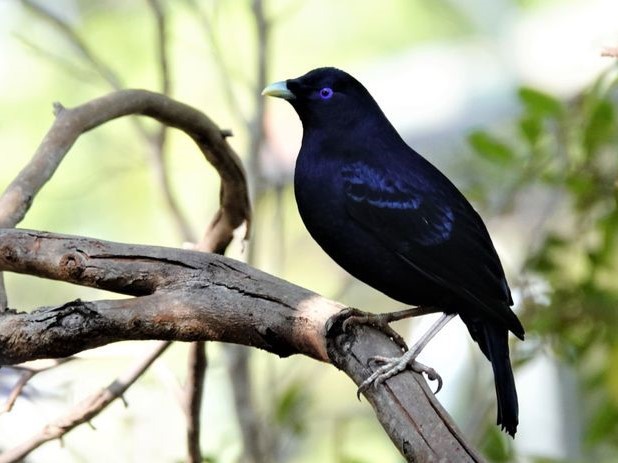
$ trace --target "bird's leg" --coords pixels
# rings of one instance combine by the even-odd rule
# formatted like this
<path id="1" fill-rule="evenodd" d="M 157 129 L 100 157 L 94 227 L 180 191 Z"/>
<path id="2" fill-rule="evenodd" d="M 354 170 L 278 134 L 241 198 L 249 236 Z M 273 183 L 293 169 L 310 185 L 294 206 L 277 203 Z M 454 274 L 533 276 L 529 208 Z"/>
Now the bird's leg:
<path id="1" fill-rule="evenodd" d="M 413 307 L 406 309 L 387 313 L 373 314 L 360 311 L 356 309 L 347 309 L 341 314 L 345 319 L 342 324 L 343 332 L 347 331 L 348 327 L 354 324 L 369 325 L 381 331 L 391 338 L 401 347 L 403 351 L 407 351 L 408 349 L 404 339 L 389 325 L 392 322 L 437 312 L 441 310 L 433 307 Z"/>
<path id="2" fill-rule="evenodd" d="M 359 386 L 358 394 L 365 390 L 371 385 L 377 386 L 389 378 L 398 374 L 406 369 L 410 369 L 418 373 L 425 373 L 429 380 L 438 380 L 437 394 L 442 386 L 442 380 L 438 373 L 433 369 L 417 361 L 416 358 L 427 344 L 455 315 L 444 313 L 436 322 L 409 350 L 399 357 L 391 357 L 375 356 L 370 359 L 370 363 L 377 363 L 382 365 L 376 371 Z"/>

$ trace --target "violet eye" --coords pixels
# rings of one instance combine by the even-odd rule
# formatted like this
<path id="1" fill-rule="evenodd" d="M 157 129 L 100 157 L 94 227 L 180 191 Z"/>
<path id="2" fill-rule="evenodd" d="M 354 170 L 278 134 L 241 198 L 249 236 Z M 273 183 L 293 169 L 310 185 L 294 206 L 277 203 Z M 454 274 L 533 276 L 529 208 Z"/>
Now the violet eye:
<path id="1" fill-rule="evenodd" d="M 333 94 L 333 90 L 331 88 L 327 87 L 323 88 L 319 91 L 319 93 L 320 97 L 325 100 L 331 98 Z"/>

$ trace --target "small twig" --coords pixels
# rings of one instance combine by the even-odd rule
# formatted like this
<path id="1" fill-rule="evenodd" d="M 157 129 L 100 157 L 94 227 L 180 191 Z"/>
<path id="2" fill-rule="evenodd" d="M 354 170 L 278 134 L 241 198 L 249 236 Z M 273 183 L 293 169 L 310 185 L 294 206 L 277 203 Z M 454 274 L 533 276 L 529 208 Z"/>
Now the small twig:
<path id="1" fill-rule="evenodd" d="M 150 355 L 142 359 L 125 373 L 113 381 L 105 388 L 85 399 L 65 415 L 48 424 L 37 434 L 21 444 L 0 454 L 0 463 L 11 463 L 20 461 L 31 452 L 46 442 L 59 438 L 77 426 L 87 423 L 117 398 L 121 398 L 124 393 L 148 368 L 163 352 L 171 343 L 167 341 L 159 342 Z"/>
<path id="2" fill-rule="evenodd" d="M 195 238 L 188 220 L 182 212 L 173 193 L 168 172 L 165 165 L 167 127 L 162 124 L 153 134 L 149 134 L 145 138 L 149 148 L 150 165 L 155 179 L 171 218 L 175 225 L 183 242 L 194 242 Z M 159 0 L 147 0 L 156 22 L 156 50 L 160 81 L 160 92 L 168 97 L 172 90 L 172 83 L 169 66 L 168 33 L 168 23 L 166 14 Z"/>
<path id="3" fill-rule="evenodd" d="M 219 43 L 213 22 L 205 11 L 200 7 L 204 2 L 192 0 L 186 0 L 186 2 L 201 23 L 206 34 L 207 39 L 210 46 L 215 64 L 215 68 L 218 73 L 220 86 L 223 90 L 227 105 L 229 109 L 238 122 L 245 126 L 249 126 L 249 121 L 242 110 L 242 106 L 238 100 L 232 84 L 233 80 L 231 74 L 225 61 L 225 55 L 223 50 Z"/>
<path id="4" fill-rule="evenodd" d="M 21 394 L 24 388 L 30 380 L 37 374 L 51 369 L 75 359 L 73 356 L 61 359 L 53 360 L 50 365 L 38 368 L 34 367 L 26 367 L 18 365 L 7 367 L 23 372 L 11 391 L 2 409 L 0 409 L 0 414 L 7 413 L 11 411 L 17 399 Z"/>
<path id="5" fill-rule="evenodd" d="M 0 312 L 4 312 L 8 307 L 8 301 L 5 284 L 4 280 L 4 276 L 1 272 L 0 275 Z"/>
<path id="6" fill-rule="evenodd" d="M 200 437 L 201 419 L 200 419 L 204 382 L 207 365 L 207 360 L 205 348 L 205 342 L 193 342 L 190 347 L 187 380 L 185 387 L 186 400 L 187 430 L 187 446 L 188 450 L 187 461 L 190 463 L 203 463 L 200 445 Z"/>
<path id="7" fill-rule="evenodd" d="M 164 164 L 164 152 L 167 128 L 163 125 L 152 135 L 139 120 L 133 118 L 131 122 L 147 146 L 153 173 L 167 207 L 183 241 L 195 241 L 189 222 L 183 215 L 171 190 L 170 182 Z M 100 58 L 96 54 L 70 24 L 47 9 L 31 0 L 22 0 L 26 6 L 43 19 L 47 21 L 60 31 L 71 45 L 75 47 L 79 54 L 94 70 L 106 82 L 115 90 L 121 90 L 124 85 L 118 73 Z M 163 10 L 158 0 L 147 0 L 155 16 L 157 25 L 157 55 L 160 68 L 161 84 L 161 92 L 167 96 L 171 93 L 171 81 L 168 62 L 167 37 L 167 21 Z"/>
<path id="8" fill-rule="evenodd" d="M 49 22 L 60 31 L 77 50 L 84 60 L 88 62 L 96 71 L 100 75 L 116 90 L 123 88 L 123 85 L 119 77 L 110 66 L 96 56 L 96 55 L 68 23 L 56 15 L 51 11 L 31 0 L 22 0 L 22 3 L 41 18 Z"/>
<path id="9" fill-rule="evenodd" d="M 225 351 L 228 361 L 228 367 L 236 411 L 236 416 L 241 433 L 243 445 L 243 456 L 242 461 L 250 463 L 261 463 L 269 461 L 265 452 L 263 425 L 257 412 L 252 396 L 252 380 L 249 367 L 250 351 L 246 346 L 238 345 L 227 345 Z"/>
<path id="10" fill-rule="evenodd" d="M 159 73 L 161 81 L 160 86 L 160 92 L 168 96 L 171 92 L 171 83 L 168 54 L 168 48 L 167 44 L 168 40 L 168 25 L 167 18 L 165 11 L 161 5 L 159 0 L 148 0 L 148 3 L 156 19 L 157 31 L 156 37 L 157 51 L 157 59 L 159 66 Z"/>
<path id="11" fill-rule="evenodd" d="M 261 95 L 261 91 L 267 84 L 267 75 L 268 55 L 270 31 L 270 25 L 265 16 L 264 7 L 262 0 L 252 0 L 252 7 L 253 16 L 257 33 L 257 53 L 258 57 L 256 73 L 257 78 L 253 87 L 253 94 L 255 97 L 255 109 L 252 119 L 248 125 L 250 132 L 250 144 L 248 154 L 249 159 L 248 164 L 248 168 L 249 176 L 253 183 L 250 183 L 251 194 L 250 197 L 258 201 L 265 187 L 263 175 L 260 163 L 260 153 L 264 138 L 265 99 Z"/>
<path id="12" fill-rule="evenodd" d="M 0 410 L 0 414 L 6 413 L 11 411 L 17 399 L 21 394 L 24 388 L 30 379 L 38 373 L 31 370 L 23 371 L 19 379 L 14 386 L 9 395 L 5 403 L 4 407 Z"/>
<path id="13" fill-rule="evenodd" d="M 250 350 L 243 346 L 227 346 L 226 350 L 229 358 L 229 374 L 233 386 L 234 400 L 243 442 L 243 460 L 252 463 L 262 463 L 271 461 L 274 456 L 267 454 L 268 449 L 275 448 L 274 444 L 269 445 L 266 443 L 277 438 L 262 425 L 252 397 L 253 383 L 249 368 Z M 257 46 L 256 79 L 252 87 L 252 94 L 254 98 L 254 111 L 250 120 L 246 123 L 249 134 L 248 161 L 247 165 L 250 193 L 250 197 L 258 204 L 262 195 L 266 190 L 266 182 L 260 160 L 260 155 L 264 137 L 264 124 L 265 106 L 261 91 L 267 85 L 267 57 L 269 33 L 269 24 L 265 16 L 263 0 L 252 0 L 251 4 L 252 12 L 252 17 L 257 35 Z M 248 264 L 255 264 L 256 240 L 248 244 L 247 259 Z M 225 68 L 220 71 L 225 72 Z"/>

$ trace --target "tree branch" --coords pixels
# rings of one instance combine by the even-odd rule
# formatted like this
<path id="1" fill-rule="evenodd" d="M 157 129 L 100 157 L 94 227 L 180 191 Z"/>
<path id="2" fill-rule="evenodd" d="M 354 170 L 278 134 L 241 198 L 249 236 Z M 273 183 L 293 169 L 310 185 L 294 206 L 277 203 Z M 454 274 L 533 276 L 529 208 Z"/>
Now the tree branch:
<path id="1" fill-rule="evenodd" d="M 163 95 L 143 90 L 120 90 L 71 109 L 67 109 L 55 103 L 56 119 L 30 162 L 11 183 L 0 198 L 0 228 L 13 227 L 23 219 L 37 193 L 51 177 L 68 151 L 80 135 L 108 121 L 131 114 L 149 116 L 166 125 L 180 129 L 189 135 L 196 143 L 206 158 L 216 169 L 221 177 L 220 208 L 199 244 L 197 249 L 221 252 L 231 241 L 234 230 L 244 223 L 247 224 L 247 235 L 250 229 L 250 208 L 244 171 L 238 157 L 225 140 L 225 134 L 204 114 L 189 106 L 171 99 Z M 0 278 L 0 310 L 8 306 L 3 280 Z"/>
<path id="2" fill-rule="evenodd" d="M 12 227 L 22 220 L 36 194 L 51 177 L 69 149 L 80 135 L 108 121 L 131 114 L 149 116 L 167 125 L 182 130 L 194 140 L 206 158 L 217 170 L 221 178 L 221 208 L 208 229 L 207 243 L 201 245 L 214 250 L 228 244 L 234 230 L 250 217 L 249 201 L 244 180 L 244 171 L 238 157 L 227 143 L 219 128 L 205 115 L 196 109 L 159 94 L 143 90 L 120 90 L 71 109 L 56 104 L 56 119 L 30 162 L 7 188 L 0 200 L 0 228 Z"/>
<path id="3" fill-rule="evenodd" d="M 366 366 L 370 357 L 377 354 L 394 355 L 399 352 L 397 346 L 383 334 L 367 327 L 354 327 L 350 332 L 342 333 L 337 318 L 330 319 L 342 309 L 341 305 L 234 260 L 217 255 L 176 249 L 121 244 L 80 237 L 12 229 L 0 230 L 0 270 L 29 274 L 139 296 L 131 299 L 89 302 L 73 301 L 58 307 L 41 308 L 29 313 L 6 312 L 0 315 L 0 364 L 12 364 L 43 357 L 63 357 L 82 350 L 121 340 L 154 339 L 187 341 L 210 340 L 236 343 L 261 348 L 281 356 L 301 354 L 326 362 L 331 362 L 343 370 L 358 384 L 370 373 Z M 385 382 L 385 387 L 370 388 L 364 393 L 393 442 L 408 461 L 482 461 L 468 445 L 419 375 L 405 372 Z"/>
<path id="4" fill-rule="evenodd" d="M 199 341 L 191 344 L 189 351 L 189 360 L 184 402 L 187 420 L 187 447 L 188 451 L 187 460 L 188 463 L 202 463 L 203 460 L 200 445 L 200 433 L 201 423 L 200 416 L 204 385 L 205 374 L 207 365 L 206 346 L 204 341 Z"/>
<path id="5" fill-rule="evenodd" d="M 34 1 L 30 0 L 21 0 L 23 4 L 39 17 L 53 25 L 56 29 L 64 35 L 68 41 L 76 50 L 85 62 L 89 63 L 92 68 L 113 88 L 116 90 L 122 89 L 123 85 L 117 73 L 106 63 L 97 57 L 90 47 L 86 43 L 66 21 L 48 9 Z"/>
<path id="6" fill-rule="evenodd" d="M 35 376 L 40 373 L 57 367 L 74 359 L 74 357 L 68 357 L 55 360 L 49 364 L 41 367 L 15 366 L 11 368 L 22 371 L 20 377 L 11 391 L 2 409 L 0 409 L 0 414 L 7 413 L 11 411 L 16 401 L 29 381 Z"/>
<path id="7" fill-rule="evenodd" d="M 73 143 L 80 134 L 108 120 L 128 114 L 141 114 L 150 115 L 164 123 L 184 130 L 194 139 L 209 161 L 214 161 L 223 180 L 221 187 L 221 208 L 216 215 L 199 247 L 203 250 L 217 250 L 222 252 L 233 237 L 233 230 L 243 222 L 242 215 L 249 221 L 249 211 L 244 174 L 238 158 L 224 140 L 225 136 L 206 116 L 192 108 L 160 95 L 138 90 L 129 90 L 116 93 L 69 111 L 56 104 L 57 118 L 34 157 L 7 189 L 0 199 L 0 223 L 4 226 L 14 226 L 22 220 L 39 190 L 51 177 Z M 99 401 L 100 407 L 96 410 L 79 406 L 70 413 L 75 419 L 81 414 L 97 414 L 107 405 Z M 190 424 L 190 429 L 198 432 L 191 434 L 199 451 L 199 422 Z M 2 279 L 0 277 L 0 308 L 6 308 L 7 302 Z M 21 381 L 14 390 L 16 397 L 29 378 L 24 374 Z M 192 398 L 197 404 L 201 404 L 201 393 L 194 388 Z M 204 368 L 191 372 L 202 376 L 196 383 L 203 384 Z M 199 420 L 199 405 L 196 412 L 189 416 L 189 420 Z M 29 451 L 47 440 L 35 440 L 30 443 L 38 442 Z M 61 435 L 73 428 L 65 427 Z M 190 239 L 185 230 L 184 239 Z M 160 137 L 161 144 L 160 149 L 165 137 Z M 163 127 L 159 133 L 164 134 Z"/>
<path id="8" fill-rule="evenodd" d="M 308 291 L 266 274 L 237 261 L 213 254 L 176 249 L 121 244 L 80 237 L 13 229 L 0 230 L 0 270 L 28 274 L 141 297 L 128 299 L 90 302 L 74 301 L 59 307 L 44 308 L 28 313 L 8 313 L 0 318 L 0 364 L 13 364 L 32 359 L 63 356 L 123 339 L 156 339 L 189 341 L 210 340 L 230 342 L 258 347 L 284 356 L 300 352 L 323 361 L 328 361 L 323 333 L 325 321 L 342 307 Z"/>
<path id="9" fill-rule="evenodd" d="M 11 463 L 21 461 L 33 450 L 46 442 L 59 438 L 74 428 L 90 420 L 117 398 L 122 396 L 127 389 L 138 379 L 163 352 L 171 343 L 162 341 L 150 354 L 120 377 L 116 379 L 105 388 L 86 398 L 66 415 L 46 425 L 40 432 L 21 444 L 0 454 L 0 463 Z"/>

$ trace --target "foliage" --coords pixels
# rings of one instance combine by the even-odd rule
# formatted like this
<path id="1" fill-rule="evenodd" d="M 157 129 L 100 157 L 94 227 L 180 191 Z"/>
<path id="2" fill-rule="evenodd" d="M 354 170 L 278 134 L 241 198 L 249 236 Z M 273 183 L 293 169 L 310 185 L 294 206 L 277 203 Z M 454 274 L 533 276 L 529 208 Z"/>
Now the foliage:
<path id="1" fill-rule="evenodd" d="M 614 329 L 618 321 L 618 129 L 616 124 L 618 72 L 613 66 L 605 72 L 583 92 L 566 102 L 544 92 L 529 88 L 521 88 L 518 95 L 523 109 L 517 124 L 515 136 L 506 142 L 495 135 L 480 131 L 470 136 L 470 144 L 478 155 L 501 168 L 511 169 L 516 179 L 511 201 L 524 197 L 533 189 L 540 189 L 553 206 L 546 214 L 544 232 L 537 230 L 535 240 L 524 263 L 526 276 L 521 283 L 524 300 L 524 323 L 550 344 L 563 360 L 573 366 L 580 375 L 585 417 L 585 450 L 590 458 L 595 460 L 608 453 L 608 447 L 618 452 L 618 374 L 613 366 L 618 362 L 618 331 Z M 526 284 L 539 279 L 550 289 L 542 297 Z M 525 204 L 532 209 L 539 204 Z M 546 297 L 549 303 L 538 302 Z"/>

